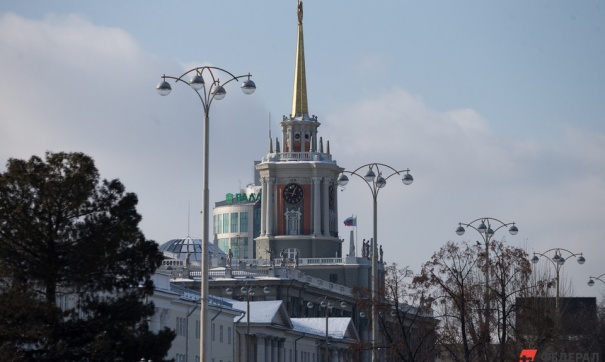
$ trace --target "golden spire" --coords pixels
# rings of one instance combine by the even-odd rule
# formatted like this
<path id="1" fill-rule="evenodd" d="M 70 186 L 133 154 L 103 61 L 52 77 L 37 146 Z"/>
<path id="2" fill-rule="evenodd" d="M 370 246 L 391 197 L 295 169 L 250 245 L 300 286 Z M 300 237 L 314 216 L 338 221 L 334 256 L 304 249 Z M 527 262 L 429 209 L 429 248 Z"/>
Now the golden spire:
<path id="1" fill-rule="evenodd" d="M 303 5 L 301 0 L 298 0 L 298 38 L 295 69 L 294 86 L 292 108 L 291 116 L 295 117 L 299 116 L 301 117 L 308 116 L 308 106 L 307 99 L 306 78 L 305 63 L 304 52 L 303 29 L 302 21 L 303 19 Z"/>

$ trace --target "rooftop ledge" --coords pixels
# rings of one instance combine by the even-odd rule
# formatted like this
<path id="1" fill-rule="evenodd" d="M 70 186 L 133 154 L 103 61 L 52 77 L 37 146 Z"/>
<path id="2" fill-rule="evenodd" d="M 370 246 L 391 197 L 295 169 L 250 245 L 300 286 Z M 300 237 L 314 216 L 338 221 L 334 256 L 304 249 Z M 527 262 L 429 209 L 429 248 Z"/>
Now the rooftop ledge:
<path id="1" fill-rule="evenodd" d="M 327 153 L 311 152 L 282 152 L 278 153 L 270 153 L 262 158 L 262 163 L 273 162 L 307 161 L 322 162 L 332 163 L 336 163 L 336 161 L 332 160 L 332 155 Z"/>

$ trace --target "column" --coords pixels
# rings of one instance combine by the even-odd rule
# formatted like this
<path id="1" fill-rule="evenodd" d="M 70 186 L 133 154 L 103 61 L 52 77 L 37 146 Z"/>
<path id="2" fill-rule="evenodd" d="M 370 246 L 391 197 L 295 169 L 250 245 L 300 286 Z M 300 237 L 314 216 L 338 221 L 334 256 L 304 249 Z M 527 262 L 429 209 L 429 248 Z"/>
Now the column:
<path id="1" fill-rule="evenodd" d="M 258 336 L 255 338 L 256 342 L 256 353 L 257 351 L 256 361 L 262 362 L 266 362 L 265 353 L 265 338 L 261 336 Z M 248 360 L 255 361 L 254 356 L 249 356 Z M 251 353 L 253 353 L 252 350 Z"/>
<path id="2" fill-rule="evenodd" d="M 340 360 L 340 349 L 334 348 L 336 349 L 332 350 L 332 362 L 339 362 Z"/>
<path id="3" fill-rule="evenodd" d="M 263 177 L 261 180 L 262 189 L 261 192 L 261 220 L 260 225 L 261 229 L 260 232 L 260 236 L 265 236 L 266 234 L 266 222 L 267 214 L 266 216 L 267 210 L 267 201 L 269 197 L 268 192 L 267 182 L 267 178 Z M 253 218 L 253 215 L 250 216 Z"/>
<path id="4" fill-rule="evenodd" d="M 322 201 L 323 205 L 322 209 L 324 210 L 323 219 L 323 236 L 330 236 L 330 221 L 329 198 L 329 186 L 331 182 L 330 178 L 324 177 L 322 187 L 322 193 L 324 197 Z"/>
<path id="5" fill-rule="evenodd" d="M 278 342 L 276 338 L 272 338 L 271 343 L 271 360 L 275 362 L 282 361 L 278 359 Z"/>
<path id="6" fill-rule="evenodd" d="M 266 217 L 267 222 L 266 231 L 266 235 L 270 236 L 273 235 L 274 230 L 273 229 L 273 225 L 274 203 L 274 199 L 273 195 L 275 178 L 267 178 L 267 194 L 268 198 L 267 202 Z"/>
<path id="7" fill-rule="evenodd" d="M 272 362 L 271 355 L 271 337 L 267 337 L 264 339 L 265 345 L 264 344 L 264 349 L 265 359 L 264 357 L 265 362 Z"/>
<path id="8" fill-rule="evenodd" d="M 320 202 L 321 198 L 320 186 L 321 178 L 319 177 L 312 177 L 312 185 L 313 191 L 312 189 L 313 198 L 312 202 L 313 216 L 313 235 L 321 235 L 321 206 Z"/>
<path id="9" fill-rule="evenodd" d="M 301 144 L 301 148 L 300 153 L 305 152 L 305 146 L 307 142 L 307 141 L 304 136 L 305 136 L 306 130 L 306 128 L 305 127 L 301 127 L 300 134 Z"/>
<path id="10" fill-rule="evenodd" d="M 277 341 L 277 344 L 278 352 L 277 359 L 279 361 L 286 361 L 285 354 L 284 346 L 285 338 L 282 338 Z"/>

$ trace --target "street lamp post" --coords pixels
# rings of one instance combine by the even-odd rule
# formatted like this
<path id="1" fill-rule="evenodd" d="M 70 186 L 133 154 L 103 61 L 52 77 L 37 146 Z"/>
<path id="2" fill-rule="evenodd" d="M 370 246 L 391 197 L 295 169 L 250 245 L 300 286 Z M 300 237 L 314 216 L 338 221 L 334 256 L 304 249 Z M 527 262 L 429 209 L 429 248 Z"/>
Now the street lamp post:
<path id="1" fill-rule="evenodd" d="M 487 339 L 489 335 L 489 316 L 490 312 L 489 283 L 489 247 L 493 236 L 499 229 L 510 226 L 508 230 L 511 235 L 515 235 L 519 232 L 515 222 L 505 223 L 495 218 L 485 217 L 473 220 L 469 223 L 465 223 L 459 222 L 459 226 L 456 230 L 456 234 L 460 236 L 464 235 L 466 230 L 465 227 L 473 229 L 478 232 L 482 239 L 485 246 L 485 269 L 484 276 L 485 280 L 484 297 L 485 308 L 484 315 L 484 335 Z M 493 222 L 495 229 L 491 227 Z M 476 222 L 480 225 L 475 226 Z M 487 354 L 487 349 L 485 351 Z"/>
<path id="2" fill-rule="evenodd" d="M 247 78 L 240 87 L 245 94 L 252 94 L 256 89 L 256 85 L 250 78 L 251 74 L 236 76 L 221 68 L 210 66 L 204 66 L 190 69 L 178 77 L 162 75 L 162 81 L 156 87 L 157 92 L 162 96 L 167 96 L 173 89 L 166 79 L 172 79 L 177 83 L 181 82 L 190 86 L 197 95 L 203 106 L 204 118 L 203 174 L 202 246 L 200 261 L 201 262 L 200 317 L 200 361 L 210 361 L 212 356 L 206 355 L 210 350 L 208 311 L 208 299 L 209 291 L 208 287 L 209 255 L 209 190 L 208 186 L 209 172 L 209 119 L 210 107 L 213 101 L 223 99 L 226 95 L 225 85 L 233 81 L 237 81 L 241 78 Z M 207 88 L 204 75 L 212 79 L 211 87 Z M 221 82 L 217 76 L 221 74 L 226 75 L 228 80 Z M 186 81 L 184 77 L 190 77 Z"/>
<path id="3" fill-rule="evenodd" d="M 601 279 L 601 277 L 605 276 L 605 273 L 595 277 L 591 276 L 590 275 L 589 280 L 587 283 L 590 287 L 594 286 L 595 282 L 594 280 L 598 280 L 604 284 L 605 284 L 605 280 Z"/>
<path id="4" fill-rule="evenodd" d="M 566 249 L 560 248 L 553 248 L 543 252 L 545 253 L 535 252 L 533 253 L 534 255 L 531 260 L 532 264 L 537 264 L 539 260 L 539 256 L 545 257 L 555 268 L 556 276 L 555 274 L 556 284 L 556 291 L 555 308 L 557 312 L 557 319 L 559 316 L 559 309 L 560 287 L 560 270 L 564 264 L 566 260 L 572 257 L 577 257 L 577 261 L 580 265 L 584 264 L 586 260 L 581 253 L 574 253 Z M 555 255 L 551 258 L 546 255 L 548 253 L 554 251 Z M 567 257 L 563 257 L 563 251 L 569 255 Z"/>
<path id="5" fill-rule="evenodd" d="M 352 171 L 342 171 L 337 181 L 342 188 L 348 183 L 349 179 L 345 174 L 355 175 L 362 179 L 366 183 L 370 190 L 373 198 L 373 236 L 371 244 L 371 295 L 372 301 L 371 320 L 372 326 L 371 330 L 372 346 L 372 362 L 378 361 L 377 349 L 378 325 L 377 311 L 375 300 L 378 287 L 377 275 L 378 263 L 377 236 L 377 199 L 379 190 L 386 186 L 387 180 L 394 175 L 401 175 L 405 172 L 402 177 L 402 181 L 404 185 L 410 185 L 413 181 L 413 177 L 409 173 L 410 169 L 400 170 L 396 170 L 390 166 L 380 163 L 372 163 L 363 165 Z M 357 172 L 367 167 L 367 171 L 363 176 Z M 386 172 L 390 172 L 389 176 L 384 176 L 381 168 L 386 169 Z"/>
<path id="6" fill-rule="evenodd" d="M 325 343 L 327 354 L 327 359 L 329 362 L 330 358 L 329 337 L 329 313 L 333 308 L 335 302 L 327 300 L 327 297 L 323 297 L 323 299 L 319 304 L 321 308 L 325 308 Z M 340 301 L 340 305 L 343 310 L 347 307 L 347 303 L 344 301 Z M 311 309 L 314 307 L 314 303 L 310 301 L 306 304 L 308 308 Z M 318 298 L 319 299 L 322 297 Z"/>
<path id="7" fill-rule="evenodd" d="M 241 295 L 245 295 L 246 299 L 246 314 L 247 322 L 246 327 L 245 356 L 245 360 L 250 360 L 250 349 L 249 345 L 250 333 L 250 298 L 255 295 L 255 291 L 256 287 L 251 285 L 247 281 L 240 289 Z M 267 285 L 263 289 L 263 294 L 268 294 L 272 291 Z M 234 289 L 230 287 L 226 289 L 226 293 L 230 295 L 233 294 Z M 239 284 L 234 287 L 237 288 L 240 284 Z"/>

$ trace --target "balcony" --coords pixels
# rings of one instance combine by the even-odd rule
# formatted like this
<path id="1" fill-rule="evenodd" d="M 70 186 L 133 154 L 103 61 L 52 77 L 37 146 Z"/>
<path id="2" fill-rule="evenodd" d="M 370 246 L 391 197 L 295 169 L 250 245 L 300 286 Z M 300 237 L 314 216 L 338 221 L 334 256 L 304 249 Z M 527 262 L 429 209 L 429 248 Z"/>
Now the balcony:
<path id="1" fill-rule="evenodd" d="M 300 161 L 309 162 L 311 161 L 316 162 L 321 162 L 336 163 L 332 159 L 332 155 L 327 153 L 311 152 L 282 152 L 278 153 L 270 153 L 262 158 L 262 163 L 275 162 L 302 162 Z"/>

